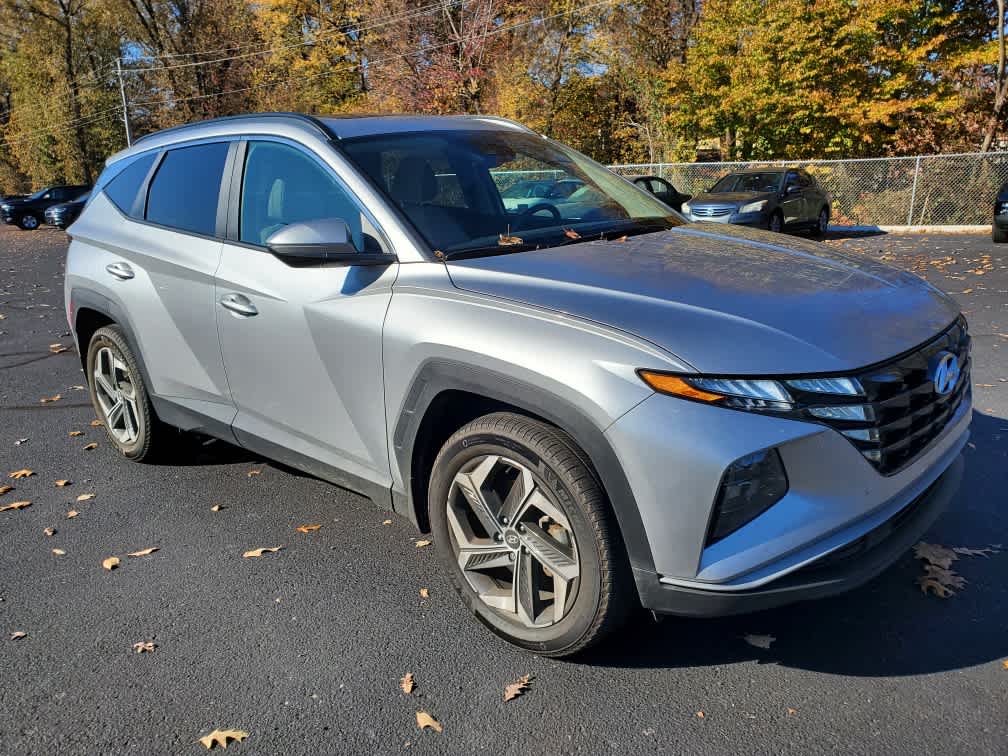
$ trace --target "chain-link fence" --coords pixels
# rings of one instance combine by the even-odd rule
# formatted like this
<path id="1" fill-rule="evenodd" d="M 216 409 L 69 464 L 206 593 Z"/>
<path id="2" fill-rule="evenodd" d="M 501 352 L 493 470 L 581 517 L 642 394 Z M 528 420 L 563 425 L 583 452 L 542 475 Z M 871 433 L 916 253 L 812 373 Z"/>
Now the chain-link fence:
<path id="1" fill-rule="evenodd" d="M 990 225 L 994 199 L 999 189 L 1008 179 L 1008 152 L 887 158 L 839 160 L 691 163 L 615 165 L 611 169 L 622 175 L 656 175 L 666 179 L 681 192 L 695 195 L 709 188 L 723 175 L 748 167 L 802 167 L 814 176 L 832 198 L 832 224 L 863 226 L 922 225 Z"/>

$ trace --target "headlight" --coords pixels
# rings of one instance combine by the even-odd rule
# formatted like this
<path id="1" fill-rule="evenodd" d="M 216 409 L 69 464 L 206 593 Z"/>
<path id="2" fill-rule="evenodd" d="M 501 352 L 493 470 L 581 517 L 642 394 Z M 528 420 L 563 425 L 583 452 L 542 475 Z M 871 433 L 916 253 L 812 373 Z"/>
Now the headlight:
<path id="1" fill-rule="evenodd" d="M 789 410 L 793 408 L 791 397 L 782 384 L 776 380 L 735 378 L 708 378 L 688 376 L 676 376 L 650 371 L 642 370 L 637 372 L 644 382 L 657 391 L 699 401 L 714 403 L 738 409 Z"/>
<path id="2" fill-rule="evenodd" d="M 688 202 L 684 202 L 681 206 L 681 210 L 684 214 L 688 214 L 687 215 L 691 213 L 691 208 Z"/>
<path id="3" fill-rule="evenodd" d="M 740 208 L 739 212 L 741 213 L 760 212 L 766 205 L 768 200 L 759 200 L 761 201 L 752 202 L 744 205 Z"/>
<path id="4" fill-rule="evenodd" d="M 788 479 L 777 449 L 770 449 L 749 454 L 734 461 L 725 471 L 722 478 L 707 534 L 706 546 L 716 542 L 750 522 L 780 500 L 788 492 Z"/>

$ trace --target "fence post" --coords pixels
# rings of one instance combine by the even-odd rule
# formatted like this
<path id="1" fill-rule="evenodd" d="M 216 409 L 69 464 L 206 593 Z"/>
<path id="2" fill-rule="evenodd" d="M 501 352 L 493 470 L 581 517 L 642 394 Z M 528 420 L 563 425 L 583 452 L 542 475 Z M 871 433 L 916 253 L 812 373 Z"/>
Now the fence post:
<path id="1" fill-rule="evenodd" d="M 907 221 L 908 226 L 912 225 L 912 221 L 919 176 L 920 172 L 921 156 L 917 155 L 915 162 L 915 169 Z"/>

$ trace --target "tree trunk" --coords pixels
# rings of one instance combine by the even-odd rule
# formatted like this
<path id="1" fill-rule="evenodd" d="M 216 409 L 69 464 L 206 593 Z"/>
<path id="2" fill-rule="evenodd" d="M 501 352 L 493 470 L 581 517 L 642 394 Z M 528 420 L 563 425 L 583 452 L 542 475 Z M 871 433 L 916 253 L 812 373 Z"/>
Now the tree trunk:
<path id="1" fill-rule="evenodd" d="M 93 184 L 93 176 L 87 154 L 84 129 L 85 125 L 80 123 L 81 118 L 80 93 L 74 63 L 73 16 L 72 0 L 68 2 L 60 0 L 59 4 L 62 14 L 61 21 L 64 40 L 64 60 L 67 78 L 70 90 L 70 106 L 73 119 L 76 123 L 73 130 L 74 141 L 84 179 L 87 184 Z"/>
<path id="2" fill-rule="evenodd" d="M 988 152 L 1001 120 L 1001 115 L 1008 92 L 1008 80 L 1006 80 L 1006 43 L 1004 35 L 1005 27 L 1005 0 L 998 0 L 998 44 L 999 55 L 996 79 L 994 104 L 992 112 L 988 119 L 980 152 Z"/>

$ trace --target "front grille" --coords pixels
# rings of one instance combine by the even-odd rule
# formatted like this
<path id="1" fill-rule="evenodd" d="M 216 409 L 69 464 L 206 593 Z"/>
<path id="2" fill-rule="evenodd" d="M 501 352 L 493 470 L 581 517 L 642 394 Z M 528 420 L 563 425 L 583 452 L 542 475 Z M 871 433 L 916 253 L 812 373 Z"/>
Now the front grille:
<path id="1" fill-rule="evenodd" d="M 850 376 L 856 378 L 864 389 L 866 396 L 847 399 L 845 403 L 870 405 L 875 417 L 869 422 L 813 418 L 840 431 L 866 431 L 873 436 L 871 440 L 862 440 L 845 435 L 880 472 L 887 475 L 894 474 L 914 461 L 942 431 L 970 391 L 970 338 L 964 318 L 960 319 L 936 338 L 908 353 Z M 961 374 L 952 392 L 940 396 L 935 389 L 931 366 L 936 355 L 946 351 L 955 355 Z M 836 405 L 841 403 L 809 392 L 794 391 L 799 403 L 805 407 Z"/>
<path id="2" fill-rule="evenodd" d="M 735 209 L 730 206 L 702 206 L 698 207 L 691 207 L 691 215 L 698 217 L 722 217 L 731 214 Z"/>

